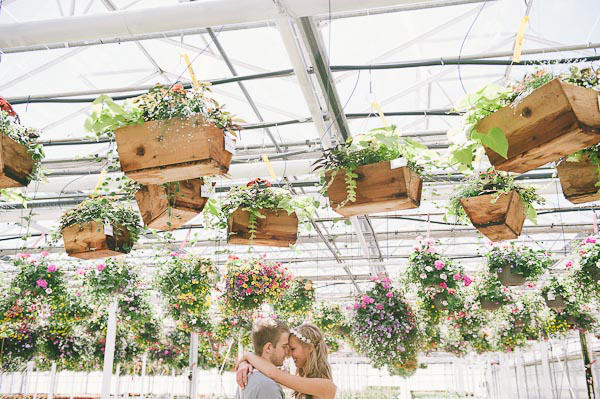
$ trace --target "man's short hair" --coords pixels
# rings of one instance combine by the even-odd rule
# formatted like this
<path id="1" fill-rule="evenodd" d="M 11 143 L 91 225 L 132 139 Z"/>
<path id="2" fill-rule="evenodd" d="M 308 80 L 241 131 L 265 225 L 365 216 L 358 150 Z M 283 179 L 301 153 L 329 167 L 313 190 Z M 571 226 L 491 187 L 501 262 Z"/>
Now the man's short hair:
<path id="1" fill-rule="evenodd" d="M 256 321 L 253 326 L 252 331 L 252 340 L 254 351 L 257 355 L 261 356 L 265 345 L 270 342 L 275 347 L 282 333 L 289 333 L 289 328 L 285 322 L 277 319 L 268 318 L 264 318 Z"/>

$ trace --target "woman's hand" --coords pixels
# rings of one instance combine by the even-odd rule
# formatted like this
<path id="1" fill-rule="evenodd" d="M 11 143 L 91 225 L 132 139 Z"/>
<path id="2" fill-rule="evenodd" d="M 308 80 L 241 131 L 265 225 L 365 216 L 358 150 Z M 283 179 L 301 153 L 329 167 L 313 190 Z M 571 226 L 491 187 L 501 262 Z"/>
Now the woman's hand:
<path id="1" fill-rule="evenodd" d="M 252 373 L 254 370 L 253 366 L 242 358 L 242 360 L 237 364 L 236 369 L 237 369 L 236 376 L 236 381 L 240 388 L 243 389 L 247 386 L 248 382 L 248 375 Z"/>

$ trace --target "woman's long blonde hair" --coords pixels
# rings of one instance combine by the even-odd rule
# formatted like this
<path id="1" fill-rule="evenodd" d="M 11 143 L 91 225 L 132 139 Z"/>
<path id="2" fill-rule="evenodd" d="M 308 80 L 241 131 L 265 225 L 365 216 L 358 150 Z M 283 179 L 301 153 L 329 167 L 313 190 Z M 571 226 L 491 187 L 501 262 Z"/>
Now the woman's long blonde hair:
<path id="1" fill-rule="evenodd" d="M 312 348 L 308 355 L 304 367 L 297 369 L 297 375 L 309 378 L 324 378 L 332 380 L 332 375 L 331 368 L 328 362 L 328 351 L 323 334 L 317 326 L 311 323 L 305 323 L 291 330 L 291 335 L 295 335 L 295 331 L 310 342 L 308 343 L 296 336 L 301 345 L 306 349 Z M 293 396 L 296 398 L 310 398 L 310 396 L 296 391 Z"/>

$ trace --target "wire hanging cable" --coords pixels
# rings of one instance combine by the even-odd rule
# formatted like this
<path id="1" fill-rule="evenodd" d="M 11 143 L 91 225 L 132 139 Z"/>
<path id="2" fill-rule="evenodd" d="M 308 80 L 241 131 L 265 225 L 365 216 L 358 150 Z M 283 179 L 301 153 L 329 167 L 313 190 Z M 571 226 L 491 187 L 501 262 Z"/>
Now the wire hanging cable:
<path id="1" fill-rule="evenodd" d="M 487 4 L 487 0 L 485 0 L 475 17 L 468 30 L 461 44 L 459 52 L 458 61 L 458 74 L 460 82 L 460 83 L 465 94 L 468 94 L 464 86 L 462 79 L 460 65 L 461 57 L 464 45 L 471 31 L 471 30 L 478 19 L 486 4 Z"/>

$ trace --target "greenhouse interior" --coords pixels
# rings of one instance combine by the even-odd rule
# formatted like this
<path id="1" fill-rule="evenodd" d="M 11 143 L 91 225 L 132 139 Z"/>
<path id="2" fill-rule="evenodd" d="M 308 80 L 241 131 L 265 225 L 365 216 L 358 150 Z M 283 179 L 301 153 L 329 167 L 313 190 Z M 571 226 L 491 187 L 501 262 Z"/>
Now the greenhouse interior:
<path id="1" fill-rule="evenodd" d="M 0 398 L 23 399 L 161 398 L 438 399 L 445 398 L 600 399 L 600 0 L 0 0 Z"/>

